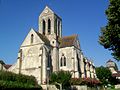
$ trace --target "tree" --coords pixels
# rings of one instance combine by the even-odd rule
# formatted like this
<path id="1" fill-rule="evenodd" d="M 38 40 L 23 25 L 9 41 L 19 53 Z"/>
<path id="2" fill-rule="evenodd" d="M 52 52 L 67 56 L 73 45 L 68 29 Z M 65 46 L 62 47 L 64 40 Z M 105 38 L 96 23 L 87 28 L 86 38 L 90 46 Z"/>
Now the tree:
<path id="1" fill-rule="evenodd" d="M 107 25 L 102 28 L 101 29 L 101 36 L 99 36 L 99 42 L 103 47 L 104 45 L 104 48 L 109 50 L 112 51 L 112 54 L 115 59 L 119 61 L 120 59 L 120 0 L 109 0 L 110 3 L 109 4 L 108 8 L 105 12 L 105 13 L 107 16 L 108 21 Z"/>
<path id="2" fill-rule="evenodd" d="M 57 84 L 57 83 L 61 84 L 64 89 L 68 88 L 70 85 L 71 73 L 67 71 L 59 71 L 57 72 L 53 72 L 50 77 L 50 83 L 53 84 Z"/>
<path id="3" fill-rule="evenodd" d="M 107 85 L 107 84 L 112 82 L 110 82 L 112 75 L 112 74 L 110 70 L 107 68 L 102 66 L 100 67 L 96 67 L 96 74 L 98 78 L 102 83 L 103 85 Z"/>
<path id="4" fill-rule="evenodd" d="M 4 65 L 5 64 L 3 60 L 0 60 L 0 64 Z"/>

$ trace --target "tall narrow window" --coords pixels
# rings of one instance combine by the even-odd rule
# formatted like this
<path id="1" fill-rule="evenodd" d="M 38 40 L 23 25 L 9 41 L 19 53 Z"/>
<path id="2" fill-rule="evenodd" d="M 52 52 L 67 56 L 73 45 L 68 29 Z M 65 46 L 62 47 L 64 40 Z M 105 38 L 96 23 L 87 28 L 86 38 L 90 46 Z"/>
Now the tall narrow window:
<path id="1" fill-rule="evenodd" d="M 51 31 L 51 22 L 49 18 L 48 20 L 48 31 L 49 35 Z"/>
<path id="2" fill-rule="evenodd" d="M 60 36 L 60 21 L 58 21 L 58 36 Z"/>
<path id="3" fill-rule="evenodd" d="M 32 33 L 31 35 L 31 44 L 32 44 L 34 39 L 34 35 Z"/>
<path id="4" fill-rule="evenodd" d="M 56 35 L 57 37 L 57 18 L 55 18 L 55 26 L 54 24 L 55 27 L 54 32 Z"/>
<path id="5" fill-rule="evenodd" d="M 78 66 L 78 71 L 80 71 L 80 62 L 79 55 L 77 54 Z"/>
<path id="6" fill-rule="evenodd" d="M 60 66 L 64 66 L 62 64 L 63 59 L 62 61 L 62 57 L 60 60 Z"/>
<path id="7" fill-rule="evenodd" d="M 60 60 L 60 66 L 63 67 L 61 66 L 66 66 L 66 58 L 63 54 Z"/>
<path id="8" fill-rule="evenodd" d="M 46 25 L 45 20 L 43 20 L 43 33 L 45 36 L 45 31 L 46 27 L 45 29 Z"/>
<path id="9" fill-rule="evenodd" d="M 64 57 L 64 66 L 66 66 L 66 57 Z"/>

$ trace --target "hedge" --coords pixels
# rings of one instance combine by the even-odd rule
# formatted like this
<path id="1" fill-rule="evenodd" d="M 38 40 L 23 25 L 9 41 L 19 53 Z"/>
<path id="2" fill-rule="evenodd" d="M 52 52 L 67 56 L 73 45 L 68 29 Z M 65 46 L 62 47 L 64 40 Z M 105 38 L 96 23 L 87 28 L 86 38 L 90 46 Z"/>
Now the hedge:
<path id="1" fill-rule="evenodd" d="M 35 77 L 33 76 L 29 76 L 20 74 L 16 74 L 11 72 L 5 71 L 0 71 L 0 88 L 41 88 L 37 83 Z"/>
<path id="2" fill-rule="evenodd" d="M 9 81 L 2 81 L 1 79 L 0 84 L 0 88 L 35 88 L 35 86 L 30 84 L 18 82 L 20 83 L 17 82 Z"/>
<path id="3" fill-rule="evenodd" d="M 35 77 L 31 76 L 24 75 L 20 74 L 16 74 L 11 72 L 4 71 L 0 71 L 0 80 L 9 81 L 14 81 L 18 82 L 31 84 L 34 85 L 36 84 L 36 80 Z"/>

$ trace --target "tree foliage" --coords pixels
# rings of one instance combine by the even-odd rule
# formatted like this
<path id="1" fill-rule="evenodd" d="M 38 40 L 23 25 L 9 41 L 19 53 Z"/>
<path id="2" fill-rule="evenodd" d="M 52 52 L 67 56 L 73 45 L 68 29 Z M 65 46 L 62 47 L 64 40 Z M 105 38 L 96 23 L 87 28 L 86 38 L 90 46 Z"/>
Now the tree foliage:
<path id="1" fill-rule="evenodd" d="M 96 67 L 96 74 L 99 80 L 101 81 L 103 85 L 107 85 L 108 83 L 114 85 L 116 82 L 116 80 L 113 76 L 112 78 L 112 74 L 111 71 L 107 68 L 102 66 L 100 67 Z"/>
<path id="2" fill-rule="evenodd" d="M 119 61 L 120 59 L 120 0 L 109 0 L 109 4 L 108 8 L 105 12 L 105 13 L 107 16 L 108 22 L 106 26 L 102 28 L 101 29 L 101 36 L 99 36 L 99 43 L 107 49 L 112 51 L 112 54 L 115 59 Z"/>
<path id="3" fill-rule="evenodd" d="M 62 86 L 64 89 L 69 87 L 70 85 L 71 73 L 67 71 L 59 71 L 57 72 L 53 72 L 50 77 L 50 83 L 52 84 L 56 84 L 56 82 L 60 84 L 62 84 Z"/>
<path id="4" fill-rule="evenodd" d="M 5 64 L 3 60 L 0 60 L 0 64 L 4 65 Z"/>

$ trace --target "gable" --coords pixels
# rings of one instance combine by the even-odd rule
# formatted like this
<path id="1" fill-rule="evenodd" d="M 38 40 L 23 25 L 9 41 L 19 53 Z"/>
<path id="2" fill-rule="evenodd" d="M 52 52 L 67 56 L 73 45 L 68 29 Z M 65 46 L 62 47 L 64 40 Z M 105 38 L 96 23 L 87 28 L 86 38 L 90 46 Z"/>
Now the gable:
<path id="1" fill-rule="evenodd" d="M 77 34 L 74 44 L 74 46 L 78 48 L 78 49 L 82 49 L 80 47 L 80 42 Z"/>
<path id="2" fill-rule="evenodd" d="M 48 15 L 54 14 L 54 13 L 47 5 L 40 15 L 40 17 Z"/>
<path id="3" fill-rule="evenodd" d="M 26 46 L 36 44 L 42 43 L 49 44 L 49 40 L 44 36 L 42 36 L 42 35 L 37 33 L 37 32 L 32 29 L 30 31 L 23 42 L 21 46 Z"/>

